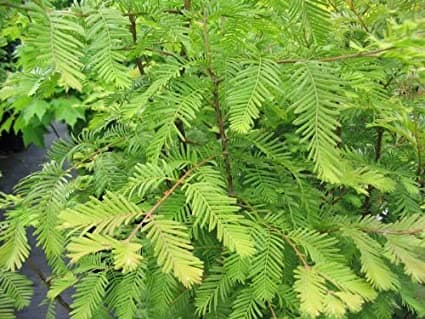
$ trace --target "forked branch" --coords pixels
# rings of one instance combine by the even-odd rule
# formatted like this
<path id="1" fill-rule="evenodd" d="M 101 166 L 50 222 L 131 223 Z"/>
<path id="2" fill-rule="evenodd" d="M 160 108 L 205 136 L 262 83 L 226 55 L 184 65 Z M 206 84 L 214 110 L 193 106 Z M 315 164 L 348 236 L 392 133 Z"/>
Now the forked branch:
<path id="1" fill-rule="evenodd" d="M 137 234 L 143 226 L 151 217 L 160 206 L 173 194 L 180 185 L 184 183 L 187 178 L 195 171 L 199 168 L 207 163 L 217 156 L 211 156 L 205 159 L 198 163 L 190 169 L 185 172 L 176 182 L 171 188 L 167 190 L 164 194 L 155 204 L 145 215 L 143 219 L 139 222 L 127 238 L 126 241 L 127 242 L 131 241 Z"/>

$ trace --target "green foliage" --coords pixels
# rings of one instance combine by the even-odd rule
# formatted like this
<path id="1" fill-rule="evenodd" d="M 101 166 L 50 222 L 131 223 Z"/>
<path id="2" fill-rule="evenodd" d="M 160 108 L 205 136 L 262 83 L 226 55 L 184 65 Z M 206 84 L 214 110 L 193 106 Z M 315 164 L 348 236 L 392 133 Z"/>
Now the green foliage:
<path id="1" fill-rule="evenodd" d="M 243 217 L 237 214 L 239 208 L 235 205 L 237 201 L 225 194 L 222 189 L 211 183 L 211 177 L 206 181 L 192 183 L 187 186 L 185 193 L 193 214 L 195 226 L 206 227 L 209 231 L 216 230 L 217 238 L 222 241 L 224 246 L 228 247 L 231 251 L 235 251 L 242 256 L 248 256 L 252 254 L 253 250 L 252 243 L 249 234 L 248 225 L 243 221 Z"/>
<path id="2" fill-rule="evenodd" d="M 4 270 L 0 270 L 0 314 L 1 318 L 10 319 L 15 318 L 14 313 L 14 309 L 19 310 L 23 309 L 30 304 L 32 295 L 32 283 L 26 277 L 22 275 L 17 273 Z"/>
<path id="3" fill-rule="evenodd" d="M 230 127 L 234 131 L 242 133 L 246 133 L 252 128 L 255 119 L 259 117 L 260 111 L 259 109 L 268 98 L 273 95 L 271 91 L 279 91 L 280 82 L 278 65 L 274 62 L 260 59 L 259 61 L 234 61 L 235 65 L 228 68 L 234 70 L 236 74 L 230 74 L 231 77 L 228 82 L 229 89 L 226 96 L 226 104 L 230 109 L 229 113 Z"/>
<path id="4" fill-rule="evenodd" d="M 57 299 L 68 289 L 73 292 L 71 318 L 153 318 L 395 318 L 404 312 L 422 319 L 425 315 L 425 220 L 424 213 L 425 171 L 424 48 L 425 7 L 417 1 L 276 1 L 272 0 L 166 1 L 86 1 L 70 4 L 49 1 L 1 2 L 13 7 L 13 13 L 0 21 L 7 28 L 14 13 L 26 22 L 17 27 L 16 38 L 24 39 L 16 51 L 19 70 L 9 74 L 0 92 L 2 108 L 11 112 L 15 130 L 22 130 L 28 142 L 30 133 L 45 128 L 54 117 L 73 126 L 89 112 L 87 126 L 69 139 L 56 142 L 41 170 L 21 180 L 12 194 L 0 197 L 0 208 L 6 212 L 0 226 L 0 318 L 14 318 L 14 310 L 28 305 L 31 295 L 28 281 L 18 274 L 30 254 L 26 230 L 34 228 L 37 242 L 46 255 L 52 272 L 47 297 L 50 318 L 54 318 Z M 10 39 L 13 30 L 1 31 Z"/>
<path id="5" fill-rule="evenodd" d="M 252 279 L 252 286 L 254 290 L 254 295 L 261 300 L 271 301 L 277 292 L 279 284 L 280 284 L 282 271 L 284 267 L 284 248 L 285 244 L 281 233 L 272 231 L 268 231 L 265 233 L 258 233 L 256 236 L 258 242 L 257 247 L 258 254 L 252 259 L 252 269 L 250 276 Z"/>
<path id="6" fill-rule="evenodd" d="M 331 182 L 338 182 L 342 179 L 339 167 L 340 160 L 336 146 L 340 140 L 335 131 L 339 125 L 338 120 L 339 110 L 339 105 L 343 104 L 343 88 L 339 79 L 333 74 L 334 69 L 328 66 L 321 66 L 316 63 L 305 63 L 298 66 L 289 80 L 292 86 L 290 94 L 291 98 L 295 101 L 292 107 L 297 117 L 293 124 L 300 126 L 297 131 L 301 133 L 303 137 L 302 141 L 309 141 L 308 147 L 310 152 L 309 157 L 315 162 L 315 170 L 321 179 Z"/>
<path id="7" fill-rule="evenodd" d="M 123 17 L 119 11 L 111 8 L 90 9 L 85 12 L 87 16 L 86 22 L 88 27 L 87 34 L 87 38 L 90 43 L 88 49 L 90 53 L 89 57 L 90 61 L 89 67 L 96 72 L 98 77 L 108 83 L 112 83 L 119 88 L 124 88 L 129 86 L 131 82 L 126 73 L 126 68 L 122 63 L 125 59 L 124 55 L 119 51 L 123 49 L 125 42 L 130 36 L 128 29 L 128 20 Z"/>
<path id="8" fill-rule="evenodd" d="M 225 268 L 221 266 L 217 266 L 210 270 L 209 275 L 203 282 L 203 283 L 196 292 L 196 304 L 197 312 L 201 315 L 205 315 L 208 313 L 213 313 L 217 311 L 217 308 L 220 302 L 224 302 L 228 298 L 235 283 L 226 272 Z"/>
<path id="9" fill-rule="evenodd" d="M 64 210 L 59 217 L 62 221 L 61 228 L 81 229 L 83 233 L 84 233 L 91 229 L 95 233 L 100 233 L 113 234 L 116 227 L 129 223 L 138 217 L 143 213 L 139 207 L 133 203 L 129 202 L 126 198 L 118 194 L 110 193 L 106 193 L 102 201 L 101 201 L 93 197 L 85 203 L 72 208 Z"/>
<path id="10" fill-rule="evenodd" d="M 67 87 L 74 88 L 78 90 L 82 90 L 82 80 L 84 80 L 84 75 L 80 71 L 82 64 L 80 60 L 82 56 L 83 43 L 80 39 L 84 39 L 85 35 L 83 27 L 78 23 L 77 19 L 71 12 L 63 11 L 51 11 L 31 2 L 28 6 L 32 13 L 31 18 L 31 27 L 28 28 L 28 33 L 24 39 L 25 45 L 22 49 L 22 61 L 26 69 L 33 69 L 37 67 L 50 67 L 60 74 L 60 81 Z"/>
<path id="11" fill-rule="evenodd" d="M 108 283 L 108 279 L 105 273 L 101 272 L 99 273 L 92 273 L 85 277 L 80 280 L 76 285 L 76 291 L 73 297 L 76 301 L 73 304 L 73 308 L 71 313 L 71 317 L 74 318 L 85 319 L 92 318 L 101 306 L 102 301 L 105 296 L 106 292 L 106 288 Z"/>
<path id="12" fill-rule="evenodd" d="M 190 286 L 201 281 L 202 271 L 202 262 L 196 257 L 192 255 L 190 251 L 193 249 L 188 239 L 187 229 L 175 221 L 152 217 L 146 229 L 148 238 L 152 241 L 155 255 L 157 258 L 158 264 L 161 266 L 164 273 L 168 273 L 172 270 L 175 276 L 180 279 L 183 285 L 190 287 Z"/>

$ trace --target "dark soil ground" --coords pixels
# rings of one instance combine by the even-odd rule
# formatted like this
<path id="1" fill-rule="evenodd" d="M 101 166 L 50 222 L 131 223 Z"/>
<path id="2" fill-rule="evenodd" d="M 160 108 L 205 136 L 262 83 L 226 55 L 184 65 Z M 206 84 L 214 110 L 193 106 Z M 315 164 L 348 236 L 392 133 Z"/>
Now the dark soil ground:
<path id="1" fill-rule="evenodd" d="M 32 145 L 26 149 L 19 152 L 15 152 L 5 149 L 8 145 L 2 145 L 3 150 L 0 156 L 0 170 L 4 176 L 0 178 L 0 190 L 7 193 L 11 192 L 18 181 L 29 174 L 40 169 L 42 164 L 46 159 L 46 151 L 48 148 L 57 137 L 52 131 L 45 136 L 46 150 Z M 40 248 L 36 247 L 32 231 L 28 230 L 29 238 L 32 248 L 29 260 L 20 271 L 24 274 L 33 282 L 34 288 L 34 295 L 30 306 L 17 314 L 17 319 L 45 319 L 46 316 L 47 306 L 42 304 L 47 292 L 46 285 L 40 277 L 48 277 L 50 273 L 45 257 Z M 57 308 L 56 319 L 64 319 L 69 318 L 68 311 L 62 305 L 58 304 Z M 67 133 L 66 127 L 55 123 L 56 130 L 61 137 L 65 137 Z M 64 296 L 64 298 L 69 304 L 70 296 Z"/>

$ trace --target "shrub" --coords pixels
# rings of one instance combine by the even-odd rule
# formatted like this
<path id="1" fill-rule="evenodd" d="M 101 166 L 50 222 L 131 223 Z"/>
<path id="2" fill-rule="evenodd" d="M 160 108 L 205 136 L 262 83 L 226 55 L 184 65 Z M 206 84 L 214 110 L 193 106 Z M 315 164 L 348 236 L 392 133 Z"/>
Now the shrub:
<path id="1" fill-rule="evenodd" d="M 425 315 L 423 284 L 425 280 L 423 193 L 425 130 L 423 80 L 424 53 L 423 48 L 424 6 L 416 1 L 247 1 L 239 0 L 199 1 L 87 1 L 56 11 L 45 1 L 29 1 L 22 9 L 32 18 L 25 40 L 19 50 L 19 60 L 23 68 L 8 79 L 20 79 L 14 84 L 37 89 L 37 97 L 24 97 L 29 101 L 45 101 L 41 90 L 52 89 L 51 78 L 65 90 L 85 92 L 78 105 L 94 114 L 87 128 L 72 139 L 55 143 L 49 154 L 50 160 L 41 170 L 21 180 L 14 195 L 4 195 L 2 208 L 7 209 L 0 254 L 5 276 L 13 276 L 29 256 L 26 228 L 34 227 L 38 245 L 43 248 L 52 271 L 47 298 L 53 318 L 55 305 L 64 291 L 74 286 L 71 318 L 316 318 L 391 318 L 400 306 L 420 317 Z M 14 288 L 0 280 L 0 291 L 13 298 Z M 29 93 L 12 88 L 9 98 L 18 99 Z M 28 303 L 29 294 L 22 297 Z"/>

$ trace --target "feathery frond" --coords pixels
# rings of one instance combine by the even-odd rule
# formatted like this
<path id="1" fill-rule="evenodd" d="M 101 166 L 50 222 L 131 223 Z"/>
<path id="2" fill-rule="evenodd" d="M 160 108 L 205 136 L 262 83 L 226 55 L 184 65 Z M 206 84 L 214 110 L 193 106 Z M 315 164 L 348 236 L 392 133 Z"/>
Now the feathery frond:
<path id="1" fill-rule="evenodd" d="M 232 130 L 241 133 L 247 133 L 253 127 L 254 121 L 259 117 L 260 109 L 267 100 L 272 100 L 274 91 L 279 91 L 280 82 L 279 71 L 279 67 L 273 61 L 265 59 L 261 59 L 258 61 L 233 61 L 235 65 L 231 67 L 236 74 L 233 77 L 227 80 L 229 89 L 226 93 L 226 103 L 230 110 L 229 113 L 230 126 Z"/>
<path id="2" fill-rule="evenodd" d="M 235 200 L 224 194 L 223 190 L 207 182 L 198 182 L 189 184 L 185 188 L 187 199 L 190 203 L 194 215 L 196 219 L 195 222 L 202 227 L 206 227 L 210 231 L 216 229 L 218 239 L 227 247 L 232 251 L 235 251 L 242 256 L 250 256 L 253 252 L 253 245 L 249 234 L 248 227 L 243 221 L 243 216 L 236 213 L 240 210 L 235 204 Z"/>
<path id="3" fill-rule="evenodd" d="M 197 257 L 192 254 L 193 247 L 190 244 L 186 230 L 184 226 L 174 221 L 158 217 L 151 217 L 145 227 L 147 233 L 147 237 L 152 241 L 158 262 L 161 266 L 164 273 L 169 273 L 172 271 L 175 276 L 187 287 L 200 282 L 203 270 L 203 264 Z"/>
<path id="4" fill-rule="evenodd" d="M 73 308 L 70 314 L 72 319 L 87 319 L 91 318 L 101 306 L 104 297 L 106 293 L 106 289 L 108 282 L 108 278 L 104 272 L 100 272 L 98 273 L 91 273 L 86 276 L 79 281 L 76 285 L 76 291 L 73 295 L 74 302 L 73 303 Z"/>
<path id="5" fill-rule="evenodd" d="M 267 231 L 256 232 L 257 249 L 258 253 L 253 258 L 250 276 L 252 279 L 252 288 L 253 286 L 255 296 L 260 300 L 271 301 L 277 292 L 279 284 L 281 283 L 284 265 L 284 257 L 283 252 L 285 244 L 282 235 L 278 232 L 269 230 Z"/>
<path id="6" fill-rule="evenodd" d="M 128 70 L 124 64 L 125 58 L 121 51 L 129 41 L 127 40 L 130 36 L 128 29 L 128 19 L 125 19 L 118 10 L 111 8 L 100 7 L 102 8 L 87 11 L 87 16 L 86 21 L 88 28 L 87 37 L 90 44 L 88 49 L 90 61 L 89 67 L 93 68 L 94 71 L 98 73 L 99 78 L 104 79 L 107 83 L 111 83 L 120 88 L 127 88 L 131 84 L 128 74 Z"/>
<path id="7" fill-rule="evenodd" d="M 341 85 L 341 80 L 336 77 L 333 69 L 327 66 L 312 62 L 306 62 L 297 64 L 294 71 L 289 80 L 291 89 L 290 96 L 293 102 L 291 107 L 296 115 L 294 124 L 299 126 L 298 131 L 303 137 L 302 141 L 307 141 L 309 150 L 309 158 L 315 162 L 315 170 L 321 179 L 331 182 L 336 183 L 340 182 L 341 173 L 339 166 L 340 157 L 336 147 L 340 139 L 336 134 L 336 130 L 339 125 L 338 118 L 340 108 L 343 103 L 343 93 Z"/>
<path id="8" fill-rule="evenodd" d="M 196 303 L 197 313 L 204 316 L 208 313 L 212 313 L 216 311 L 219 304 L 219 302 L 225 301 L 229 297 L 231 290 L 235 284 L 228 274 L 222 266 L 218 266 L 209 270 L 209 275 L 197 289 L 196 292 Z"/>
<path id="9" fill-rule="evenodd" d="M 241 318 L 253 319 L 262 318 L 262 311 L 265 307 L 264 302 L 260 302 L 256 300 L 254 292 L 252 288 L 248 287 L 239 292 L 237 299 L 234 302 L 232 306 L 233 310 L 229 318 L 232 319 L 243 319 Z"/>
<path id="10" fill-rule="evenodd" d="M 75 16 L 70 11 L 56 11 L 49 8 L 44 8 L 32 2 L 29 6 L 33 23 L 25 40 L 26 44 L 22 51 L 21 58 L 25 61 L 24 67 L 30 69 L 37 67 L 51 67 L 60 74 L 62 82 L 64 86 L 73 88 L 81 91 L 85 77 L 82 71 L 83 43 L 82 39 L 85 39 L 85 32 L 82 26 L 78 22 Z"/>
<path id="11" fill-rule="evenodd" d="M 79 205 L 74 208 L 65 209 L 60 215 L 60 219 L 62 220 L 62 228 L 70 228 L 79 229 L 86 232 L 93 227 L 95 227 L 94 233 L 101 233 L 112 234 L 116 228 L 129 223 L 139 217 L 143 215 L 143 210 L 133 203 L 129 201 L 121 195 L 113 193 L 107 193 L 101 201 L 93 197 L 88 202 Z"/>
<path id="12" fill-rule="evenodd" d="M 31 284 L 17 272 L 25 265 L 31 249 L 27 232 L 33 230 L 35 243 L 44 251 L 49 267 L 46 319 L 56 318 L 55 308 L 68 293 L 73 293 L 70 316 L 77 319 L 196 318 L 214 319 L 307 318 L 368 318 L 387 319 L 402 313 L 418 317 L 425 315 L 425 242 L 424 191 L 425 179 L 424 47 L 425 7 L 414 0 L 371 1 L 278 0 L 156 1 L 107 0 L 66 1 L 0 1 L 8 9 L 0 17 L 0 111 L 4 115 L 0 123 L 0 132 L 23 133 L 24 142 L 43 144 L 43 133 L 54 120 L 69 124 L 71 138 L 55 142 L 42 169 L 21 180 L 11 194 L 0 194 L 0 209 L 5 216 L 0 223 L 0 318 L 15 318 L 15 312 L 30 304 Z"/>
<path id="13" fill-rule="evenodd" d="M 0 296 L 5 296 L 6 300 L 11 300 L 14 308 L 20 310 L 29 305 L 31 301 L 32 294 L 32 282 L 28 280 L 25 276 L 17 273 L 6 271 L 0 270 L 0 288 L 1 292 Z"/>

